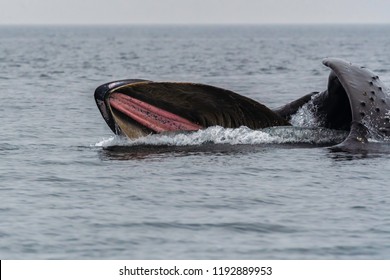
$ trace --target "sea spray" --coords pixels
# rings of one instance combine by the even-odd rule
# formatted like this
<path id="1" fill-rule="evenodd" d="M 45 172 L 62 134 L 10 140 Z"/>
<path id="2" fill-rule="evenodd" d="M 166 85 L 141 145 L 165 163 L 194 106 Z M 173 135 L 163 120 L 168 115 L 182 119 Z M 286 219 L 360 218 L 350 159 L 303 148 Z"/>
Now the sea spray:
<path id="1" fill-rule="evenodd" d="M 193 132 L 180 132 L 157 134 L 152 134 L 145 137 L 134 139 L 134 140 L 123 137 L 115 136 L 102 140 L 94 145 L 98 147 L 121 146 L 155 145 L 176 146 L 184 146 L 208 144 L 208 143 L 237 145 L 244 144 L 248 145 L 269 144 L 287 144 L 291 143 L 298 144 L 314 144 L 323 145 L 329 143 L 341 143 L 345 138 L 348 132 L 321 128 L 294 127 L 290 126 L 282 127 L 273 127 L 260 130 L 253 130 L 246 127 L 234 128 L 225 128 L 218 126 L 215 126 Z"/>

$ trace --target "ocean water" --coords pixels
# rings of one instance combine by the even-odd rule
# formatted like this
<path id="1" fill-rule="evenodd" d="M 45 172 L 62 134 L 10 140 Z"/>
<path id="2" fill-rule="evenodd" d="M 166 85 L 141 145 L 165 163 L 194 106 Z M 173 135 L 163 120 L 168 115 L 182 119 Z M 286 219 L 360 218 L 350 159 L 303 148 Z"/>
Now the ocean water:
<path id="1" fill-rule="evenodd" d="M 324 57 L 339 57 L 368 67 L 378 74 L 384 82 L 390 85 L 390 26 L 372 26 L 178 26 L 42 27 L 0 26 L 0 128 L 0 259 L 390 259 L 390 154 L 388 149 L 352 154 L 331 151 L 327 146 L 341 135 L 333 131 L 322 133 L 305 128 L 295 129 L 284 128 L 253 131 L 244 127 L 237 129 L 210 128 L 199 132 L 149 136 L 135 141 L 114 137 L 98 111 L 93 96 L 94 89 L 101 84 L 117 79 L 138 78 L 160 81 L 186 81 L 204 83 L 229 89 L 257 100 L 271 108 L 278 107 L 307 93 L 325 89 L 329 70 L 320 63 Z"/>

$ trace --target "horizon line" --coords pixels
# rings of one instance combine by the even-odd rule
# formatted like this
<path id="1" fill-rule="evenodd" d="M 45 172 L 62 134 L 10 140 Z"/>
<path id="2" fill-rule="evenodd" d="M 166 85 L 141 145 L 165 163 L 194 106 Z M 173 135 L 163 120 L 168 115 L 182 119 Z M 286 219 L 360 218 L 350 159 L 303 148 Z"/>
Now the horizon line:
<path id="1" fill-rule="evenodd" d="M 343 25 L 347 26 L 356 25 L 390 25 L 390 22 L 325 22 L 294 22 L 290 23 L 284 22 L 275 22 L 253 23 L 243 23 L 239 22 L 235 23 L 202 23 L 198 22 L 194 23 L 185 23 L 179 22 L 165 23 L 146 23 L 138 22 L 136 23 L 0 23 L 0 26 L 24 26 L 48 26 L 46 27 L 53 26 L 53 27 L 60 26 L 78 26 L 83 27 L 92 26 L 90 27 L 97 26 L 95 27 L 102 26 L 270 26 L 274 25 L 281 26 L 318 26 L 323 25 L 330 26 Z"/>

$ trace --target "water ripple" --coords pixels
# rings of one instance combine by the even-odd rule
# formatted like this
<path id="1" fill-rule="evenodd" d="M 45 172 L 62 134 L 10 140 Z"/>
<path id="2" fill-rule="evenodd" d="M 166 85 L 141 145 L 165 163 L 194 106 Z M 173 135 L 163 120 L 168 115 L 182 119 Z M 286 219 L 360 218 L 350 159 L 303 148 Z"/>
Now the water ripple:
<path id="1" fill-rule="evenodd" d="M 141 78 L 159 81 L 181 81 L 205 83 L 232 90 L 275 109 L 310 92 L 326 90 L 329 70 L 320 63 L 324 57 L 335 56 L 366 65 L 377 72 L 385 83 L 389 83 L 390 26 L 127 26 L 95 27 L 2 27 L 0 31 L 0 85 L 2 92 L 0 147 L 0 189 L 3 199 L 0 206 L 1 222 L 1 258 L 49 259 L 131 258 L 222 259 L 351 258 L 386 258 L 390 255 L 388 214 L 390 210 L 388 185 L 390 170 L 388 148 L 378 145 L 375 153 L 356 155 L 331 151 L 321 147 L 344 136 L 332 131 L 311 130 L 307 128 L 273 128 L 262 130 L 210 128 L 194 133 L 152 136 L 134 141 L 114 137 L 102 118 L 93 99 L 93 92 L 98 85 L 117 79 Z M 308 112 L 300 111 L 297 121 L 304 126 L 311 120 Z"/>

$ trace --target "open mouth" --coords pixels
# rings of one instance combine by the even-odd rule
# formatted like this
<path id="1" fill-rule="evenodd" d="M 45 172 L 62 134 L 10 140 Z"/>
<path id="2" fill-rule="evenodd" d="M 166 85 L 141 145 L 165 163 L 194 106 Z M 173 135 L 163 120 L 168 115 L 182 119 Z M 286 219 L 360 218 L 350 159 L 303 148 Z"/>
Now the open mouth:
<path id="1" fill-rule="evenodd" d="M 130 138 L 136 138 L 153 133 L 159 133 L 173 131 L 188 131 L 199 130 L 202 126 L 191 121 L 174 113 L 170 112 L 155 105 L 150 104 L 146 101 L 131 95 L 132 88 L 136 84 L 138 88 L 144 84 L 146 85 L 150 82 L 142 80 L 124 80 L 106 84 L 97 88 L 95 92 L 95 100 L 102 115 L 108 125 L 115 134 L 121 135 L 125 135 Z"/>

